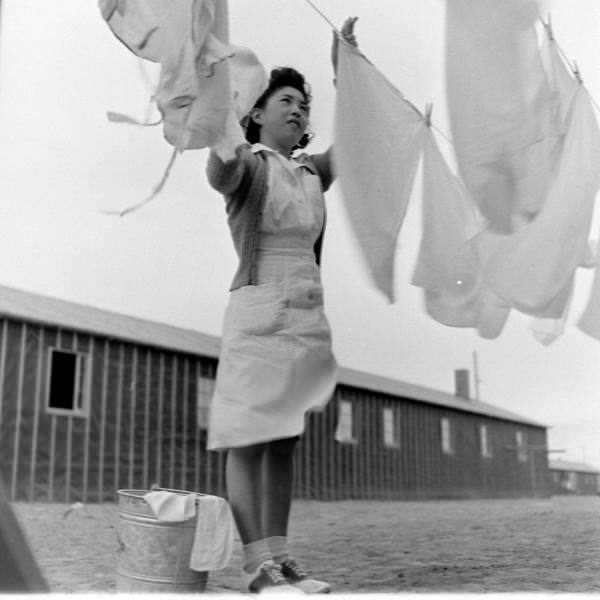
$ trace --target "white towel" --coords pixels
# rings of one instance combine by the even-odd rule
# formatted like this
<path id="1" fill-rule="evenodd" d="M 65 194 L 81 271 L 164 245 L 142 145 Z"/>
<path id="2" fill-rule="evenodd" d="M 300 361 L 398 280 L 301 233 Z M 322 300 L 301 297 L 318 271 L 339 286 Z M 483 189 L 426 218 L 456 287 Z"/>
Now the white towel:
<path id="1" fill-rule="evenodd" d="M 234 528 L 231 512 L 228 504 L 225 499 L 217 496 L 196 494 L 190 493 L 185 495 L 167 491 L 154 491 L 146 494 L 144 498 L 150 506 L 158 520 L 168 522 L 184 521 L 196 517 L 196 525 L 193 544 L 190 559 L 190 568 L 197 571 L 210 571 L 226 568 L 231 558 L 233 547 Z"/>
<path id="2" fill-rule="evenodd" d="M 194 541 L 190 561 L 190 568 L 197 571 L 211 571 L 225 568 L 229 563 L 232 554 L 234 534 L 233 521 L 229 505 L 223 498 L 209 495 L 204 495 L 199 497 L 197 522 Z"/>
<path id="3" fill-rule="evenodd" d="M 188 494 L 184 495 L 166 491 L 153 491 L 144 495 L 144 499 L 150 506 L 158 520 L 168 522 L 175 522 L 184 521 L 193 518 L 196 513 L 195 500 L 196 494 Z"/>

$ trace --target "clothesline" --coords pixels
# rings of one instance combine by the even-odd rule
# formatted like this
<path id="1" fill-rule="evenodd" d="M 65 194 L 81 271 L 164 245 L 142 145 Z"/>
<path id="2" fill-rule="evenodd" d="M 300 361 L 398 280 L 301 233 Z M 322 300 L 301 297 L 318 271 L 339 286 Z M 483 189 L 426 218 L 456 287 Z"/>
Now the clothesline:
<path id="1" fill-rule="evenodd" d="M 563 49 L 556 40 L 553 30 L 550 16 L 549 14 L 546 23 L 542 18 L 540 21 L 546 30 L 549 38 L 555 45 L 559 54 L 579 82 L 579 83 L 583 85 L 596 111 L 600 114 L 600 106 L 584 84 L 581 73 L 575 60 L 571 61 L 568 57 Z"/>
<path id="2" fill-rule="evenodd" d="M 553 42 L 559 53 L 577 80 L 583 87 L 596 111 L 600 114 L 600 106 L 584 84 L 578 67 L 576 61 L 571 61 L 556 40 L 553 32 L 550 13 L 545 21 L 541 18 L 539 19 L 545 29 L 551 42 Z M 426 110 L 429 111 L 426 116 L 418 109 L 416 105 L 407 99 L 403 95 L 385 75 L 381 73 L 384 79 L 423 120 L 426 121 L 428 126 L 446 140 L 450 145 L 454 147 L 453 139 L 432 122 L 430 117 L 433 104 L 428 104 Z M 341 33 L 330 18 L 326 15 L 310 0 L 304 0 L 333 30 L 343 43 L 348 43 L 341 37 Z M 373 64 L 362 52 L 358 52 L 369 64 Z"/>
<path id="3" fill-rule="evenodd" d="M 305 0 L 313 9 L 316 12 L 323 18 L 336 33 L 336 34 L 340 35 L 340 31 L 337 28 L 329 18 L 310 0 Z"/>
<path id="4" fill-rule="evenodd" d="M 418 109 L 416 105 L 407 99 L 403 95 L 385 75 L 381 73 L 384 79 L 397 94 L 425 121 L 428 121 L 428 126 L 435 130 L 450 143 L 453 144 L 451 138 L 442 132 L 438 127 L 433 125 L 422 112 Z M 310 0 L 304 0 L 333 30 L 334 31 L 342 43 L 348 43 L 341 37 L 341 33 L 329 18 Z M 373 64 L 362 52 L 358 52 L 365 60 L 371 64 Z"/>

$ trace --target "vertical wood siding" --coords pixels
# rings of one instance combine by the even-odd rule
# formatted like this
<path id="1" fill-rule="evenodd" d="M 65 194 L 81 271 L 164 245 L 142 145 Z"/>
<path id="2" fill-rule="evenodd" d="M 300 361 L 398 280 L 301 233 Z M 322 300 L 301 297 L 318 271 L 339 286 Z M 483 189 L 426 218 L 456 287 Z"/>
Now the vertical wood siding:
<path id="1" fill-rule="evenodd" d="M 28 501 L 33 501 L 36 497 L 36 484 L 38 444 L 38 430 L 41 407 L 43 386 L 42 381 L 44 358 L 44 328 L 38 328 L 39 337 L 36 336 L 36 349 L 32 351 L 35 352 L 35 385 L 32 399 L 33 405 L 32 430 L 30 452 L 30 470 L 29 487 L 27 497 Z"/>
<path id="2" fill-rule="evenodd" d="M 197 428 L 198 376 L 215 378 L 216 360 L 146 347 L 85 334 L 6 320 L 0 321 L 0 471 L 15 500 L 88 501 L 114 500 L 117 488 L 147 489 L 153 484 L 225 495 L 225 453 L 206 452 L 206 430 Z M 293 493 L 299 497 L 328 500 L 351 498 L 398 499 L 488 497 L 548 495 L 550 488 L 545 429 L 356 388 L 340 384 L 325 411 L 309 415 L 306 430 L 297 446 Z M 46 410 L 50 347 L 85 353 L 90 379 L 89 416 L 49 414 Z M 343 444 L 334 441 L 340 399 L 352 403 L 355 441 Z M 398 416 L 398 447 L 384 444 L 383 408 L 393 409 Z M 440 426 L 442 416 L 451 420 L 454 453 L 442 453 Z M 518 460 L 515 444 L 516 430 L 522 431 L 530 451 L 525 462 Z M 479 426 L 487 426 L 492 457 L 482 457 Z"/>

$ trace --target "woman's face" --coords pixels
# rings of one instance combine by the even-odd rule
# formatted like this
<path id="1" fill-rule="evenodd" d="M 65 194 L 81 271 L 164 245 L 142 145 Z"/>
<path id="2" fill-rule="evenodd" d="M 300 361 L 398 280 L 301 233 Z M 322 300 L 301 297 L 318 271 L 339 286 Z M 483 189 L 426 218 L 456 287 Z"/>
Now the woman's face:
<path id="1" fill-rule="evenodd" d="M 253 120 L 260 125 L 260 141 L 266 145 L 287 154 L 293 149 L 302 138 L 308 125 L 309 117 L 309 105 L 302 93 L 293 87 L 287 86 L 276 90 L 267 100 L 263 108 L 256 108 L 252 115 Z"/>

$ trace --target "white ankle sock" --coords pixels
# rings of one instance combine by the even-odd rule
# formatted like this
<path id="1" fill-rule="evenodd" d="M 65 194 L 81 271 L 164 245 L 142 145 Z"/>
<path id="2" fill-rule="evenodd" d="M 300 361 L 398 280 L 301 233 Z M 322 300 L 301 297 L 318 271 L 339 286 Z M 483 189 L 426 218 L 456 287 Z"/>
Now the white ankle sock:
<path id="1" fill-rule="evenodd" d="M 273 559 L 273 555 L 270 549 L 266 539 L 262 539 L 250 543 L 243 546 L 244 561 L 243 568 L 246 572 L 250 573 L 256 570 L 266 560 Z"/>
<path id="2" fill-rule="evenodd" d="M 287 544 L 287 536 L 273 536 L 265 539 L 272 554 L 273 559 L 276 563 L 280 563 L 284 560 L 289 557 L 289 554 Z"/>

